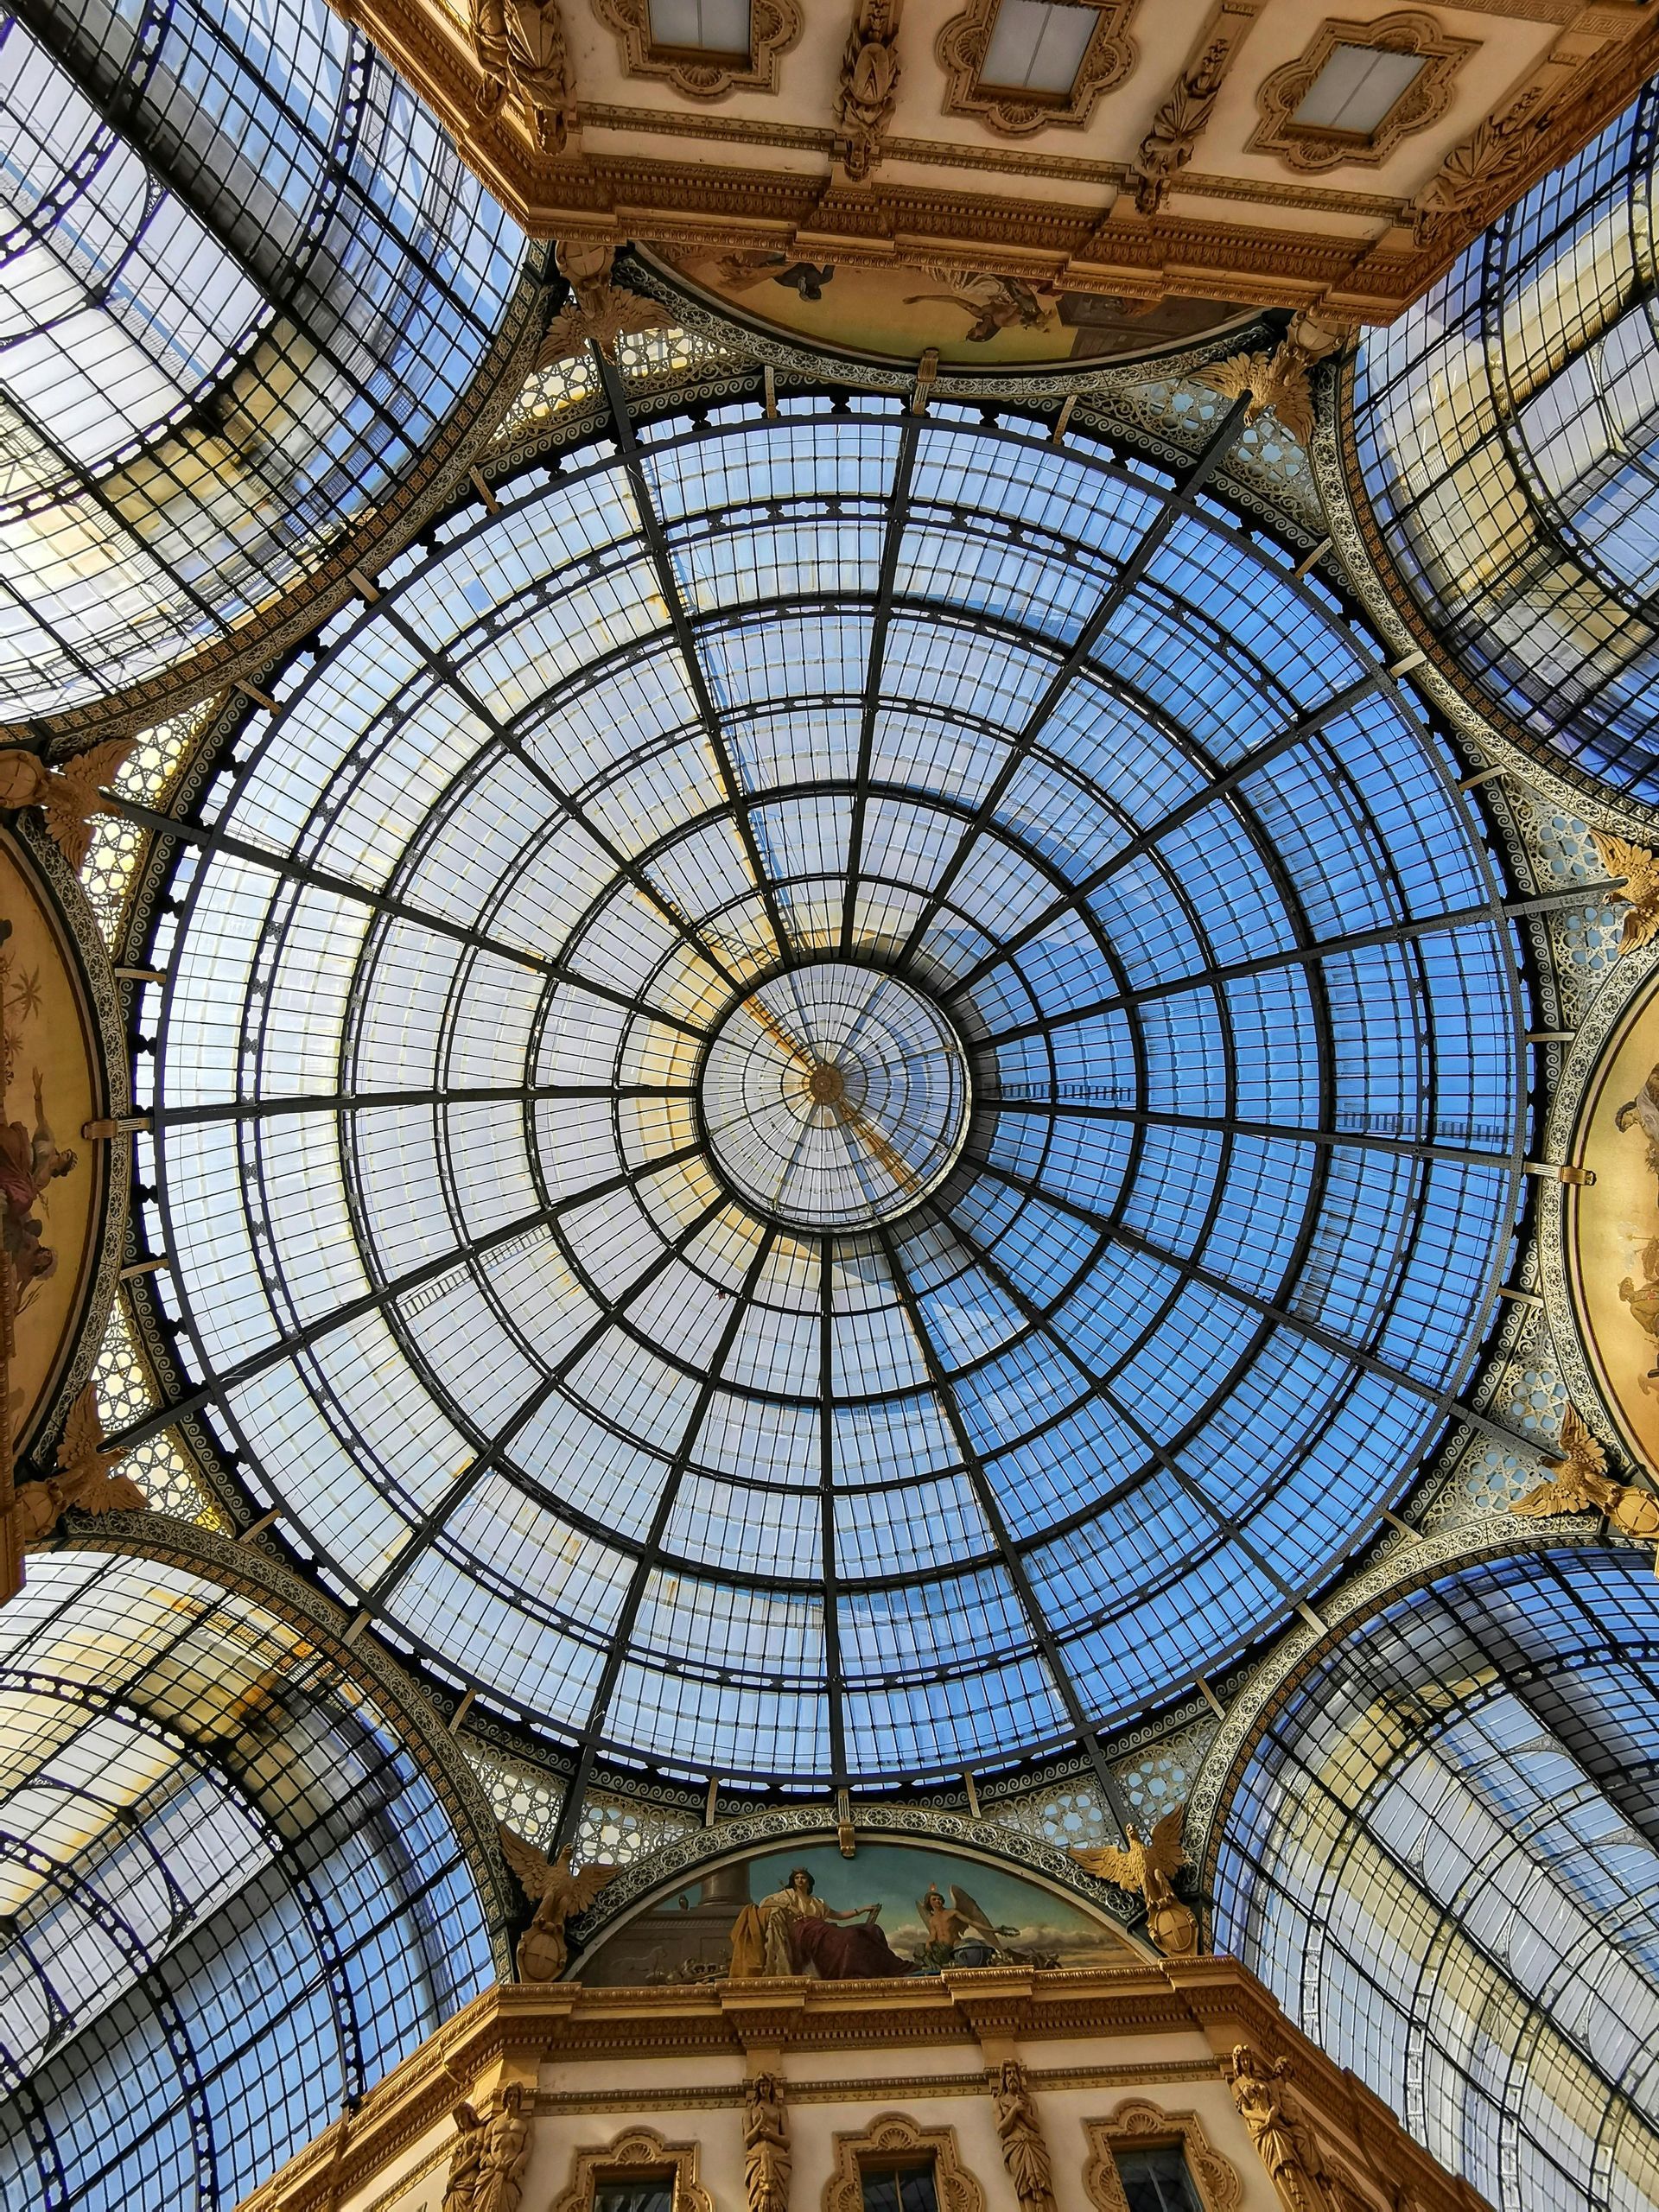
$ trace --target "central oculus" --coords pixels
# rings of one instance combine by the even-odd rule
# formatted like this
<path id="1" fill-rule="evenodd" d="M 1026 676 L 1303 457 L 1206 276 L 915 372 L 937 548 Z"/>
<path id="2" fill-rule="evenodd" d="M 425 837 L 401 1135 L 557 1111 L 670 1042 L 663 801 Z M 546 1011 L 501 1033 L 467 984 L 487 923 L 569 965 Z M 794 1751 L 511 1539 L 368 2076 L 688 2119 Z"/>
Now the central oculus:
<path id="1" fill-rule="evenodd" d="M 908 1211 L 946 1177 L 965 1142 L 971 1101 L 966 1058 L 956 1031 L 938 1005 L 910 984 L 884 971 L 852 962 L 827 960 L 778 975 L 733 1005 L 722 1017 L 704 1056 L 699 1096 L 712 1152 L 726 1179 L 761 1212 L 798 1227 L 820 1231 L 874 1224 Z"/>

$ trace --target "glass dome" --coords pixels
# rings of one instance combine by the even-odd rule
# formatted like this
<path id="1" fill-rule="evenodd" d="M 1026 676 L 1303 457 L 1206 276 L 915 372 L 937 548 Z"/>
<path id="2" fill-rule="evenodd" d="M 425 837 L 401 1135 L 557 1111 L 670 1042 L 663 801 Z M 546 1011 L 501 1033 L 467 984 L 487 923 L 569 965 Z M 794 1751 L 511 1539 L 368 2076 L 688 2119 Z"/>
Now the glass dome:
<path id="1" fill-rule="evenodd" d="M 1622 118 L 1493 225 L 1421 302 L 1363 345 L 1353 386 L 1353 431 L 1361 478 L 1389 566 L 1440 642 L 1492 704 L 1574 764 L 1651 803 L 1659 803 L 1659 328 L 1656 320 L 1655 133 L 1659 92 L 1651 87 Z"/>
<path id="2" fill-rule="evenodd" d="M 0 197 L 0 716 L 52 713 L 148 675 L 262 606 L 417 460 L 485 357 L 515 283 L 523 240 L 362 35 L 317 0 L 43 0 L 0 24 L 0 106 L 7 149 Z"/>
<path id="3" fill-rule="evenodd" d="M 1250 1966 L 1334 2062 L 1354 2069 L 1440 2160 L 1502 2212 L 1644 2212 L 1659 2200 L 1659 1634 L 1650 1560 L 1634 1552 L 1587 1552 L 1510 1559 L 1446 1577 L 1344 1639 L 1297 1688 L 1255 1747 L 1230 1807 L 1215 1881 L 1214 1945 Z"/>
<path id="4" fill-rule="evenodd" d="M 83 1552 L 30 1554 L 26 1586 L 0 1612 L 0 2203 L 53 2212 L 226 2212 L 496 1976 L 487 1912 L 441 1792 L 391 1717 L 299 1630 L 256 1599 L 173 1561 Z"/>
<path id="5" fill-rule="evenodd" d="M 800 401 L 672 423 L 499 486 L 500 512 L 459 515 L 291 672 L 181 849 L 140 1023 L 156 1039 L 149 1225 L 186 1405 L 214 1425 L 251 1497 L 331 1586 L 448 1681 L 562 1741 L 674 1773 L 785 1783 L 931 1778 L 1057 1749 L 1177 1691 L 1277 1622 L 1376 1525 L 1460 1388 L 1510 1241 L 1518 1172 L 1515 954 L 1471 802 L 1369 640 L 1220 503 L 1104 447 L 871 401 Z"/>

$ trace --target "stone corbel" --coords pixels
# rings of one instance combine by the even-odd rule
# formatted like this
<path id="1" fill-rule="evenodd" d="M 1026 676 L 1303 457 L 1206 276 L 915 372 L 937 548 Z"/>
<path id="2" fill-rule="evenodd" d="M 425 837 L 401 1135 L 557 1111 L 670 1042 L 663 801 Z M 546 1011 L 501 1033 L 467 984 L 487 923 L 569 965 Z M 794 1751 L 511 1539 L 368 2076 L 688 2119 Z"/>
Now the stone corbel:
<path id="1" fill-rule="evenodd" d="M 509 87 L 518 92 L 541 150 L 574 158 L 580 151 L 578 113 L 575 80 L 558 0 L 469 0 L 469 26 L 481 81 L 474 103 L 480 115 L 487 118 L 499 112 Z"/>
<path id="2" fill-rule="evenodd" d="M 848 183 L 864 184 L 880 162 L 894 109 L 900 71 L 895 47 L 902 0 L 855 0 L 854 20 L 843 56 L 836 113 L 836 154 Z"/>
<path id="3" fill-rule="evenodd" d="M 1561 125 L 1573 137 L 1570 114 L 1573 105 L 1595 88 L 1588 82 L 1592 66 L 1614 40 L 1612 34 L 1579 28 L 1564 29 L 1508 106 L 1489 117 L 1447 156 L 1440 171 L 1416 195 L 1410 210 L 1414 243 L 1419 249 L 1437 250 L 1453 233 L 1471 235 L 1515 194 L 1545 154 L 1545 138 Z"/>
<path id="4" fill-rule="evenodd" d="M 1154 114 L 1151 126 L 1130 165 L 1126 181 L 1133 186 L 1136 209 L 1144 216 L 1154 215 L 1165 202 L 1176 175 L 1188 164 L 1201 133 L 1206 126 L 1224 77 L 1265 3 L 1265 0 L 1218 0 L 1205 22 L 1171 91 Z"/>

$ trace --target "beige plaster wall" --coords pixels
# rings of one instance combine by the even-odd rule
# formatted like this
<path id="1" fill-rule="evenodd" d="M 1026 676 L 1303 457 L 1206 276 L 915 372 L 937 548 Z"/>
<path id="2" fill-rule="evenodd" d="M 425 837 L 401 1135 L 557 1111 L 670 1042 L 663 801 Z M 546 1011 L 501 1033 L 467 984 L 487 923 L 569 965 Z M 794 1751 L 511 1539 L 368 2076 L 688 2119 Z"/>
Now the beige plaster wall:
<path id="1" fill-rule="evenodd" d="M 699 2180 L 719 2212 L 744 2212 L 741 2098 L 746 2071 L 741 2059 L 690 2056 L 668 2059 L 544 2063 L 537 2074 L 537 2104 L 519 2212 L 546 2212 L 571 2183 L 577 2158 L 644 2126 L 671 2145 L 696 2144 Z M 986 2212 L 1020 2212 L 1001 2157 L 982 2051 L 969 2048 L 875 2046 L 852 2053 L 792 2050 L 769 2063 L 785 2082 L 793 2165 L 791 2192 L 793 2212 L 817 2212 L 836 2164 L 837 2135 L 862 2135 L 880 2115 L 900 2112 L 925 2129 L 953 2128 L 961 2159 L 984 2192 Z M 1236 2171 L 1242 2212 L 1279 2212 L 1278 2197 L 1237 2116 L 1209 2045 L 1197 2034 L 1135 2038 L 1133 2044 L 1088 2038 L 1023 2046 L 1054 2168 L 1056 2212 L 1099 2212 L 1084 2185 L 1089 2151 L 1085 2123 L 1109 2120 L 1127 2100 L 1147 2100 L 1172 2113 L 1196 2113 L 1210 2143 Z M 406 2147 L 368 2187 L 340 2199 L 340 2212 L 442 2212 L 453 2133 L 447 2120 Z M 1071 2077 L 1065 2086 L 1050 2086 L 1040 2078 L 1048 2070 Z"/>

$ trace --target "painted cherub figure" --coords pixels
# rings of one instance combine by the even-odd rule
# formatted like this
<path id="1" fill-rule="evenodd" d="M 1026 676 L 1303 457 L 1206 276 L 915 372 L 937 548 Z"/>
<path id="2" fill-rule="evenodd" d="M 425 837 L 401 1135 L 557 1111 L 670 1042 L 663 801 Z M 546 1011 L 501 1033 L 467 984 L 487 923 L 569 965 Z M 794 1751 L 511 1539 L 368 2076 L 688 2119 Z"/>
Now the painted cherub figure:
<path id="1" fill-rule="evenodd" d="M 52 1182 L 71 1173 L 78 1162 L 75 1151 L 58 1147 L 46 1118 L 41 1074 L 37 1069 L 34 1075 L 35 1128 L 32 1134 L 22 1122 L 11 1121 L 0 1127 L 0 1236 L 15 1268 L 19 1287 L 36 1278 L 51 1274 L 56 1256 L 41 1244 L 41 1226 L 35 1211 Z"/>

